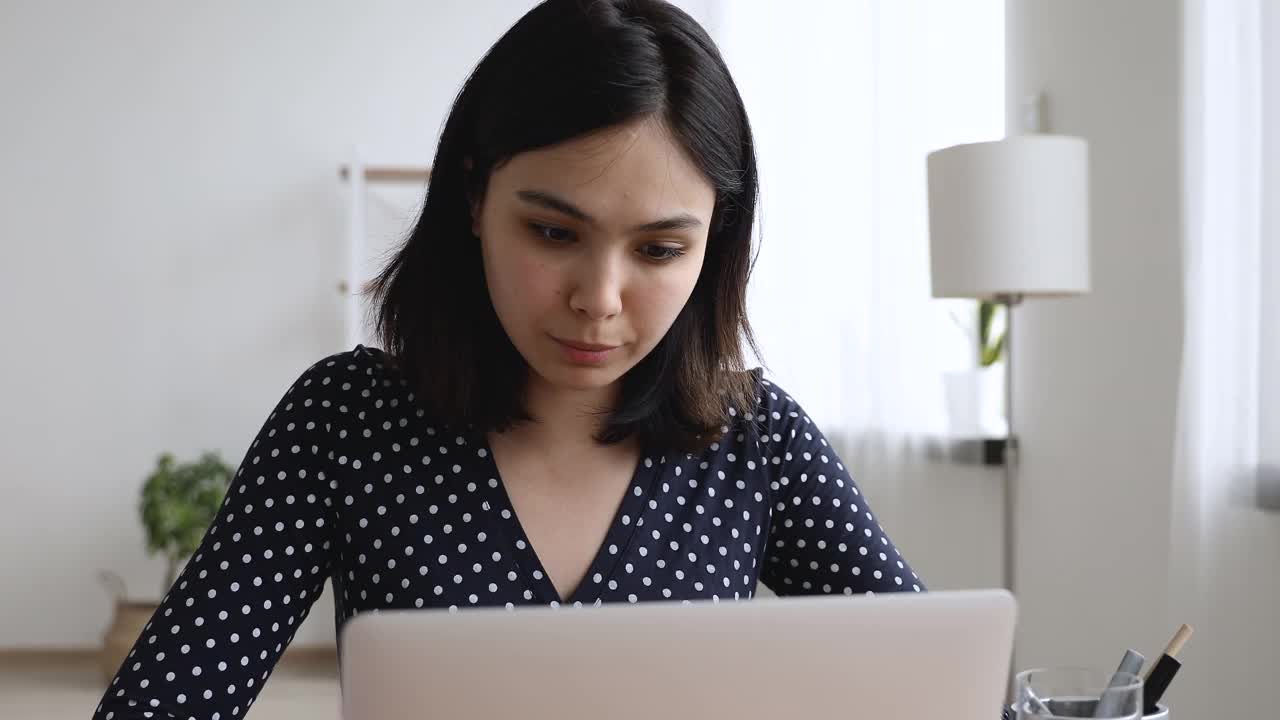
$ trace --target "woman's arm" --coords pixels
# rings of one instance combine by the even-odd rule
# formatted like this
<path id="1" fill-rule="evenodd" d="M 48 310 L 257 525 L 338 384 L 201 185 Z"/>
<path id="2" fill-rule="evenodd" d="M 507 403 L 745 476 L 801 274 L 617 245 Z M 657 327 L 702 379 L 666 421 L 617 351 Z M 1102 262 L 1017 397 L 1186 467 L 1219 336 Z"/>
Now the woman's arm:
<path id="1" fill-rule="evenodd" d="M 769 462 L 772 514 L 762 581 L 778 595 L 921 591 L 926 587 L 894 546 L 872 512 L 867 501 L 833 449 L 799 404 L 779 387 L 761 377 L 758 425 L 762 431 L 761 444 L 768 458 L 778 457 L 779 463 Z"/>
<path id="2" fill-rule="evenodd" d="M 778 595 L 926 591 L 925 585 L 890 540 L 837 454 L 797 402 L 778 387 L 760 378 L 760 413 L 761 441 L 772 472 L 771 483 L 773 510 L 762 581 Z M 1000 719 L 1011 720 L 1014 714 L 1008 706 L 1001 707 Z M 770 459 L 779 457 L 777 465 Z"/>
<path id="3" fill-rule="evenodd" d="M 344 382 L 358 382 L 346 361 L 335 355 L 316 364 L 302 374 L 275 407 L 248 450 L 216 516 L 198 548 L 143 631 L 107 689 L 93 716 L 94 720 L 141 720 L 145 718 L 197 718 L 201 720 L 236 720 L 244 716 L 320 593 L 332 567 L 333 490 L 338 481 L 333 439 L 338 436 L 345 410 L 332 400 Z"/>

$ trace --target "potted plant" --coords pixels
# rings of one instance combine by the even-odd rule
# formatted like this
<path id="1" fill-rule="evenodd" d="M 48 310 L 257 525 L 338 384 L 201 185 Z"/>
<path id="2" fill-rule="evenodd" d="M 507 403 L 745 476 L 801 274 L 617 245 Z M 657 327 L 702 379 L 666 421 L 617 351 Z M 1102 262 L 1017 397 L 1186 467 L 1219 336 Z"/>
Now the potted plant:
<path id="1" fill-rule="evenodd" d="M 953 434 L 960 437 L 989 437 L 1002 435 L 1005 431 L 1003 400 L 1004 368 L 1003 360 L 1006 338 L 1005 315 L 1001 304 L 981 300 L 976 307 L 976 327 L 973 335 L 975 367 L 963 371 L 947 373 L 945 380 L 949 415 Z"/>
<path id="2" fill-rule="evenodd" d="M 154 469 L 147 477 L 141 489 L 138 511 L 146 534 L 146 547 L 150 555 L 163 554 L 167 561 L 165 578 L 158 597 L 162 598 L 174 584 L 181 564 L 195 552 L 221 506 L 235 471 L 215 452 L 205 452 L 196 461 L 180 463 L 169 453 L 160 454 Z M 103 572 L 103 579 L 115 592 L 116 600 L 113 621 L 104 638 L 101 660 L 102 669 L 108 683 L 123 662 L 132 646 L 158 608 L 159 601 L 128 598 L 122 580 L 115 573 Z"/>

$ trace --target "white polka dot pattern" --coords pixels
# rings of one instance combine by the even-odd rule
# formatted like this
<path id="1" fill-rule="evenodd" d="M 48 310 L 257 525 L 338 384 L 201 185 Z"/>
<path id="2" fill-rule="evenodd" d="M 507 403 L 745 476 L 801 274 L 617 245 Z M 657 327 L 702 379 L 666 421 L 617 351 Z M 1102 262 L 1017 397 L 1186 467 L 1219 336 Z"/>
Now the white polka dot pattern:
<path id="1" fill-rule="evenodd" d="M 718 441 L 698 455 L 645 448 L 627 492 L 585 578 L 568 598 L 559 597 L 515 515 L 483 433 L 451 431 L 428 414 L 380 350 L 361 347 L 324 359 L 303 373 L 275 407 L 246 453 L 216 519 L 106 691 L 93 719 L 186 718 L 237 720 L 245 715 L 328 579 L 334 592 L 337 627 L 356 614 L 388 609 L 542 605 L 577 607 L 607 603 L 750 599 L 762 581 L 780 595 L 923 590 L 923 585 L 888 540 L 845 468 L 797 403 L 755 371 L 759 396 L 753 412 L 734 410 Z"/>

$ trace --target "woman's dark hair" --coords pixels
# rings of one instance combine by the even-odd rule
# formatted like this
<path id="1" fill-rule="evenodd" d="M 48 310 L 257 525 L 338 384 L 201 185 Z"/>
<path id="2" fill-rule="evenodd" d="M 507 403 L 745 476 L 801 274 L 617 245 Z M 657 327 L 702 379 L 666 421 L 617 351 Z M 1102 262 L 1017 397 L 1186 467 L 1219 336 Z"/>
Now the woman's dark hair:
<path id="1" fill-rule="evenodd" d="M 420 394 L 436 421 L 486 431 L 502 431 L 529 417 L 524 404 L 529 368 L 499 323 L 486 286 L 480 244 L 472 233 L 471 200 L 483 197 L 491 171 L 518 153 L 549 146 L 642 118 L 657 118 L 715 188 L 716 194 L 704 264 L 689 301 L 655 349 L 623 377 L 619 405 L 611 411 L 597 440 L 613 444 L 635 434 L 648 446 L 694 451 L 717 439 L 731 408 L 753 408 L 756 388 L 744 365 L 743 341 L 759 355 L 746 314 L 746 289 L 753 262 L 751 236 L 758 191 L 755 151 L 743 102 L 720 54 L 705 30 L 680 9 L 660 0 L 546 0 L 528 12 L 500 38 L 476 66 L 456 98 L 441 134 L 423 210 L 407 241 L 368 288 L 383 348 Z"/>

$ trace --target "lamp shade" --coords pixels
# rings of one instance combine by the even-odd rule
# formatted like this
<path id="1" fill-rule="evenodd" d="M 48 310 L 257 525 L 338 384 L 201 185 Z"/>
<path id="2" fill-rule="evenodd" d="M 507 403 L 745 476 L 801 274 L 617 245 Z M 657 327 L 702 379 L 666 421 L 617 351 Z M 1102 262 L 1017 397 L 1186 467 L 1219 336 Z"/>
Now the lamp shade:
<path id="1" fill-rule="evenodd" d="M 1002 295 L 1065 296 L 1087 293 L 1090 287 L 1088 170 L 1087 145 L 1083 139 L 1060 135 L 1032 134 L 1015 136 L 998 141 L 959 145 L 932 152 L 927 158 L 932 291 L 934 297 L 961 297 L 993 300 Z"/>

